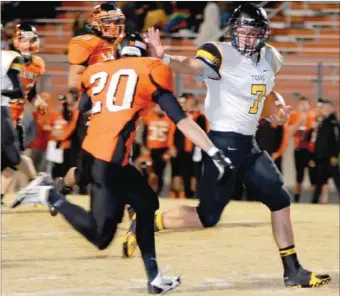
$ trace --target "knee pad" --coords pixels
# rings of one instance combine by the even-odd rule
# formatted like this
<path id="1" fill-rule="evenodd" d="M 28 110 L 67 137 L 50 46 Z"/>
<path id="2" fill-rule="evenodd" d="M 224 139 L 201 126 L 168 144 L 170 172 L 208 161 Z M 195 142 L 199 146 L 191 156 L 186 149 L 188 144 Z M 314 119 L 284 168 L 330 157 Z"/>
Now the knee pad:
<path id="1" fill-rule="evenodd" d="M 197 212 L 200 220 L 203 226 L 206 228 L 214 227 L 219 222 L 220 218 L 225 206 L 225 204 L 219 203 L 212 203 L 209 205 L 205 203 L 200 202 L 200 203 L 197 208 Z"/>
<path id="2" fill-rule="evenodd" d="M 289 206 L 290 206 L 290 196 L 287 190 L 282 185 L 281 187 L 278 191 L 274 192 L 270 195 L 265 195 L 262 199 L 262 203 L 266 205 L 270 210 L 272 212 L 278 211 Z"/>

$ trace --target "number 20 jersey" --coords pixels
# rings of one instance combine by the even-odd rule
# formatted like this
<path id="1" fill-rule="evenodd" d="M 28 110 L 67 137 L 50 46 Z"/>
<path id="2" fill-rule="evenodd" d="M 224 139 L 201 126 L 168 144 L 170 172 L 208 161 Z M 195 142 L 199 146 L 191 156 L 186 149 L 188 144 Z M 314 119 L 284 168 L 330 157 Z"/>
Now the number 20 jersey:
<path id="1" fill-rule="evenodd" d="M 281 66 L 282 62 L 282 57 L 275 48 L 268 45 L 264 46 L 261 50 L 260 59 L 256 57 L 246 57 L 240 54 L 230 43 L 224 42 L 218 43 L 207 43 L 201 46 L 197 51 L 196 58 L 201 60 L 219 74 L 220 79 L 206 78 L 207 92 L 205 103 L 205 114 L 211 125 L 211 130 L 226 132 L 234 132 L 246 135 L 255 135 L 257 128 L 259 119 L 261 115 L 265 98 L 273 89 L 275 77 Z"/>
<path id="2" fill-rule="evenodd" d="M 82 86 L 91 97 L 92 105 L 92 112 L 91 123 L 88 129 L 87 134 L 81 147 L 96 158 L 108 162 L 120 164 L 124 166 L 128 164 L 131 150 L 131 145 L 134 141 L 139 120 L 143 116 L 154 106 L 153 96 L 156 92 L 163 91 L 173 92 L 172 72 L 169 67 L 158 59 L 138 57 L 131 57 L 127 58 L 122 58 L 118 60 L 90 66 L 85 70 L 82 79 Z"/>

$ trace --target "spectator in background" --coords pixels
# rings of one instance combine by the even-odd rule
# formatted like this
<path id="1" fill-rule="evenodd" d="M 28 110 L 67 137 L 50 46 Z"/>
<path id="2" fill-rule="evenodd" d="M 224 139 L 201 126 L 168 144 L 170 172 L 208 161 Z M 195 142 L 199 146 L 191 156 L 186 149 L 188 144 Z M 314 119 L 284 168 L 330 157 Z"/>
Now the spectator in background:
<path id="1" fill-rule="evenodd" d="M 166 14 L 166 9 L 164 9 L 164 4 L 165 6 L 167 2 L 157 2 L 156 6 L 157 5 L 155 9 L 149 9 L 146 15 L 144 22 L 144 26 L 143 30 L 144 32 L 148 30 L 149 28 L 154 27 L 161 30 L 165 27 L 168 22 L 169 18 L 169 14 Z M 168 9 L 167 12 L 169 13 Z"/>
<path id="2" fill-rule="evenodd" d="M 164 183 L 163 176 L 167 161 L 172 157 L 176 155 L 176 152 L 174 146 L 174 134 L 176 127 L 170 119 L 160 108 L 157 104 L 156 107 L 147 114 L 144 118 L 144 125 L 145 123 L 143 139 L 145 147 L 150 150 L 150 154 L 152 161 L 152 170 L 154 174 L 153 180 L 150 184 L 158 195 L 160 194 L 163 188 Z"/>
<path id="3" fill-rule="evenodd" d="M 51 136 L 53 140 L 57 142 L 57 148 L 64 149 L 64 162 L 61 164 L 56 163 L 53 167 L 52 172 L 52 177 L 55 178 L 60 177 L 64 177 L 69 168 L 76 166 L 76 156 L 71 148 L 73 135 L 76 131 L 75 129 L 79 114 L 76 101 L 74 101 L 73 96 L 69 93 L 65 96 L 59 96 L 59 100 L 63 107 L 60 113 L 53 120 L 54 124 L 52 130 Z"/>
<path id="4" fill-rule="evenodd" d="M 259 126 L 256 135 L 256 140 L 260 149 L 267 151 L 274 161 L 281 173 L 283 173 L 282 166 L 282 157 L 288 146 L 289 140 L 289 136 L 288 123 L 281 126 L 277 126 L 263 119 L 259 122 Z"/>
<path id="5" fill-rule="evenodd" d="M 196 157 L 196 161 L 193 162 L 194 147 L 193 143 L 184 136 L 181 131 L 176 128 L 174 135 L 174 143 L 176 150 L 176 156 L 171 159 L 172 171 L 172 180 L 170 197 L 189 198 L 193 198 L 196 190 L 196 182 L 194 182 L 195 176 L 200 176 L 201 168 L 201 158 Z M 207 131 L 207 123 L 204 115 L 197 108 L 197 101 L 195 96 L 191 93 L 185 93 L 179 97 L 178 100 L 188 117 L 191 117 L 203 130 Z M 202 155 L 201 150 L 199 155 Z M 198 152 L 196 150 L 196 156 Z"/>
<path id="6" fill-rule="evenodd" d="M 163 28 L 164 33 L 174 33 L 178 32 L 182 30 L 188 29 L 188 20 L 191 14 L 190 7 L 193 4 L 189 4 L 186 2 L 177 2 L 174 10 L 170 16 L 168 22 L 164 28 L 164 30 Z"/>
<path id="7" fill-rule="evenodd" d="M 47 114 L 42 114 L 38 111 L 34 110 L 32 114 L 33 116 L 36 128 L 36 136 L 32 143 L 28 147 L 28 148 L 24 153 L 31 158 L 36 168 L 37 172 L 46 172 L 47 168 L 46 157 L 46 151 L 48 142 L 51 136 L 52 123 L 50 113 L 50 105 Z M 47 93 L 41 93 L 40 96 L 43 99 L 48 103 L 51 101 L 51 96 Z"/>
<path id="8" fill-rule="evenodd" d="M 340 127 L 336 115 L 336 111 L 332 102 L 328 100 L 321 100 L 322 104 L 322 112 L 323 120 L 319 124 L 317 128 L 318 129 L 315 143 L 315 150 L 317 169 L 317 181 L 313 195 L 312 203 L 318 203 L 322 189 L 322 186 L 328 182 L 328 178 L 332 176 L 340 198 L 340 182 L 339 161 L 338 163 L 340 148 Z M 322 203 L 327 203 L 329 200 L 321 200 Z"/>
<path id="9" fill-rule="evenodd" d="M 311 138 L 313 130 L 316 124 L 316 116 L 314 110 L 312 110 L 309 99 L 303 96 L 299 100 L 298 110 L 291 112 L 288 122 L 290 133 L 294 138 L 294 146 L 295 144 L 294 157 L 296 174 L 296 178 L 295 191 L 294 198 L 295 202 L 299 202 L 302 191 L 302 186 L 304 178 L 305 169 L 308 168 L 310 182 L 313 187 L 316 183 L 316 171 L 315 158 L 313 152 L 314 148 L 311 142 Z"/>
<path id="10" fill-rule="evenodd" d="M 195 41 L 196 45 L 199 46 L 207 42 L 217 41 L 220 38 L 221 34 L 220 25 L 221 27 L 220 20 L 220 15 L 219 6 L 215 3 L 217 2 L 208 2 L 204 10 L 204 18 L 203 22 L 200 27 L 198 35 Z"/>

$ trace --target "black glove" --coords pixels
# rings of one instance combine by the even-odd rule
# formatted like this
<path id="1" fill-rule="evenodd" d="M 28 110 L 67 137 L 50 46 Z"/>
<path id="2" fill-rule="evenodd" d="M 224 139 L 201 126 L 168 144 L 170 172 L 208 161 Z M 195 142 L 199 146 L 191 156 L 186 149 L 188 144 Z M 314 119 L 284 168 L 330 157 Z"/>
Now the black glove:
<path id="1" fill-rule="evenodd" d="M 209 152 L 208 153 L 212 159 L 217 168 L 219 172 L 218 180 L 220 181 L 220 180 L 228 178 L 232 173 L 232 169 L 233 171 L 234 167 L 231 161 L 228 157 L 226 157 L 222 151 L 217 149 Z"/>

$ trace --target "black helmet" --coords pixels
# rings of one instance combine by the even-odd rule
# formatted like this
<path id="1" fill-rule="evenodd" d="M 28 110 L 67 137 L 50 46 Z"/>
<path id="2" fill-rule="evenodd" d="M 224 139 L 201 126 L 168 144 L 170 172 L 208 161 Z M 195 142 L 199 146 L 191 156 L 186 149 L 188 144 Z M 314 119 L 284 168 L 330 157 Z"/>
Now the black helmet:
<path id="1" fill-rule="evenodd" d="M 24 57 L 28 57 L 33 53 L 39 52 L 40 47 L 40 43 L 39 36 L 38 36 L 36 28 L 32 25 L 28 23 L 23 23 L 16 25 L 16 26 L 13 37 L 13 44 L 16 50 L 20 52 Z"/>
<path id="2" fill-rule="evenodd" d="M 125 37 L 123 39 L 120 43 L 119 54 L 120 57 L 125 56 L 129 56 L 144 57 L 148 56 L 147 47 L 147 45 L 142 38 L 138 32 L 134 32 L 132 33 L 126 33 Z"/>
<path id="3" fill-rule="evenodd" d="M 232 44 L 241 54 L 246 56 L 250 56 L 259 51 L 264 45 L 265 40 L 269 37 L 269 24 L 268 20 L 267 15 L 264 9 L 255 5 L 251 3 L 245 3 L 236 8 L 229 22 L 228 27 L 228 31 L 230 35 L 232 40 Z"/>

